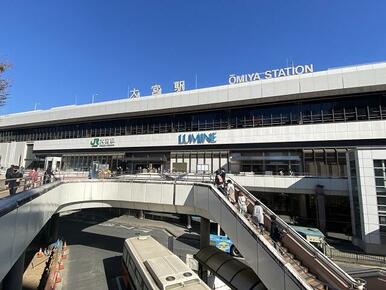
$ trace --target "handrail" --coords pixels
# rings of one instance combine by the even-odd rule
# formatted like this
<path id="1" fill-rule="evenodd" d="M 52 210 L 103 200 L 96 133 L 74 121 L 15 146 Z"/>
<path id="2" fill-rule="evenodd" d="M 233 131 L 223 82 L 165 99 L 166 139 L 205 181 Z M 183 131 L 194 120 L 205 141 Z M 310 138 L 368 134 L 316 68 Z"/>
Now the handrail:
<path id="1" fill-rule="evenodd" d="M 367 254 L 355 251 L 342 251 L 336 248 L 335 248 L 328 244 L 325 245 L 326 252 L 326 256 L 327 256 L 334 260 L 339 261 L 349 261 L 353 263 L 359 263 L 370 265 L 382 265 L 380 266 L 386 265 L 386 256 L 375 255 Z"/>
<path id="2" fill-rule="evenodd" d="M 349 284 L 351 288 L 356 289 L 360 289 L 364 285 L 359 281 L 355 280 L 329 258 L 318 250 L 315 246 L 308 242 L 297 232 L 283 220 L 258 199 L 254 196 L 245 188 L 230 177 L 226 177 L 231 179 L 234 184 L 250 199 L 254 202 L 258 202 L 269 215 L 274 215 L 276 218 L 276 220 L 282 228 L 286 230 L 288 234 L 290 234 L 305 248 L 313 254 L 316 259 L 317 259 L 325 265 L 339 277 L 344 281 Z"/>
<path id="3" fill-rule="evenodd" d="M 347 176 L 321 176 L 315 175 L 305 172 L 295 172 L 291 175 L 286 172 L 283 173 L 285 174 L 276 173 L 278 172 L 273 172 L 272 174 L 268 174 L 265 172 L 259 172 L 244 171 L 244 172 L 228 174 L 232 176 L 249 177 L 263 177 L 284 178 L 307 178 L 328 179 L 347 179 Z"/>
<path id="4" fill-rule="evenodd" d="M 218 188 L 218 187 L 213 184 L 203 183 L 196 183 L 199 185 L 207 186 L 213 190 L 216 194 L 218 199 L 225 205 L 232 215 L 239 219 L 242 225 L 254 238 L 263 248 L 267 249 L 267 253 L 273 258 L 281 262 L 285 271 L 288 271 L 292 280 L 300 286 L 306 288 L 304 289 L 309 289 L 309 285 L 307 283 L 292 266 L 285 261 L 282 256 L 269 249 L 269 245 L 271 246 L 269 242 L 261 235 L 259 235 L 255 228 L 249 221 L 245 216 L 239 214 L 235 207 L 231 203 Z"/>
<path id="5" fill-rule="evenodd" d="M 43 175 L 40 175 L 36 177 L 35 178 L 27 176 L 23 177 L 10 178 L 6 179 L 0 179 L 0 183 L 1 183 L 5 186 L 0 188 L 1 192 L 10 190 L 10 196 L 11 194 L 11 189 L 15 190 L 13 191 L 15 192 L 11 195 L 16 195 L 21 193 L 27 190 L 32 188 L 36 188 L 44 184 L 45 183 L 45 179 Z M 22 191 L 17 192 L 21 187 Z"/>

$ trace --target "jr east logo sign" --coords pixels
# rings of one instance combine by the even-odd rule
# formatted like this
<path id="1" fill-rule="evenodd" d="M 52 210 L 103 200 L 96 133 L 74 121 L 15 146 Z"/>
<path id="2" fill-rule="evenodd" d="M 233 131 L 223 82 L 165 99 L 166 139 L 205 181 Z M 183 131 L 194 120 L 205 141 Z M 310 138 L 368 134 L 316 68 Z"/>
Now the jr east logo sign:
<path id="1" fill-rule="evenodd" d="M 93 148 L 97 148 L 114 147 L 115 145 L 115 139 L 110 137 L 111 138 L 102 138 L 96 137 L 98 138 L 92 138 L 94 139 L 90 140 L 90 146 Z"/>
<path id="2" fill-rule="evenodd" d="M 206 133 L 186 134 L 182 134 L 178 135 L 178 144 L 206 144 L 204 143 L 213 144 L 217 142 L 216 137 L 217 137 L 215 132 L 211 133 Z"/>

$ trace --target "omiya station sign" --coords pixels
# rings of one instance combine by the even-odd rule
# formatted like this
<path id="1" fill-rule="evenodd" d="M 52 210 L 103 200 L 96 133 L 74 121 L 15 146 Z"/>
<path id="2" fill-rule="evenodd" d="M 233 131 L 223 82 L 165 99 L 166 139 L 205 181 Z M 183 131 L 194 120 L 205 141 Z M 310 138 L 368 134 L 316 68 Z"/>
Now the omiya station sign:
<path id="1" fill-rule="evenodd" d="M 269 79 L 288 76 L 295 75 L 299 75 L 313 72 L 313 64 L 308 64 L 306 65 L 300 65 L 294 66 L 264 71 L 266 72 L 260 73 L 258 72 L 238 75 L 234 74 L 229 75 L 229 79 L 228 80 L 229 84 L 234 84 L 247 82 L 256 81 L 264 79 Z"/>
<path id="2" fill-rule="evenodd" d="M 256 81 L 264 79 L 269 79 L 288 76 L 295 75 L 300 75 L 314 72 L 313 64 L 308 64 L 304 65 L 293 65 L 288 67 L 270 70 L 263 72 L 257 72 L 238 75 L 234 74 L 230 74 L 228 80 L 229 84 L 235 84 Z M 174 81 L 173 86 L 174 92 L 181 92 L 185 91 L 185 80 L 180 80 L 178 81 Z M 162 88 L 160 84 L 154 84 L 151 88 L 151 95 L 162 95 Z M 132 99 L 141 97 L 140 91 L 134 87 L 130 92 L 129 98 L 133 98 Z"/>

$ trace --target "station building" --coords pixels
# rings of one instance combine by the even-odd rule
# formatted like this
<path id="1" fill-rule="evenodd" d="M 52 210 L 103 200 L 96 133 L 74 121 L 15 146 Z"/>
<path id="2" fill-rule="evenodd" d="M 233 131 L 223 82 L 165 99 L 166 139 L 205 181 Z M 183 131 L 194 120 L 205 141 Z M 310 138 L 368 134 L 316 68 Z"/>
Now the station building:
<path id="1" fill-rule="evenodd" d="M 200 173 L 211 173 L 222 167 L 237 180 L 260 198 L 275 211 L 301 224 L 317 226 L 327 232 L 337 232 L 352 239 L 355 244 L 372 253 L 386 253 L 386 63 L 369 64 L 253 81 L 208 88 L 83 105 L 76 105 L 0 116 L 0 165 L 4 168 L 14 164 L 28 168 L 51 166 L 54 170 L 69 171 L 87 171 L 93 162 L 108 164 L 112 171 L 122 170 L 129 173 L 171 171 L 191 174 Z"/>

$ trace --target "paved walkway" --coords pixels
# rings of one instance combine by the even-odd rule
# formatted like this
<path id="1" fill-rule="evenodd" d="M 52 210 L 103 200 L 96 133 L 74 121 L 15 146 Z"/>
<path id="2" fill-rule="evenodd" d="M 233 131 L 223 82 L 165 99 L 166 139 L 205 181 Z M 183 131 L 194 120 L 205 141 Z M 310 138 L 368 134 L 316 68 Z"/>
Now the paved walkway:
<path id="1" fill-rule="evenodd" d="M 189 231 L 185 226 L 163 221 L 146 219 L 139 219 L 133 216 L 124 215 L 117 218 L 110 219 L 110 222 L 115 222 L 121 224 L 127 223 L 129 225 L 139 227 L 148 227 L 161 229 L 165 230 L 173 236 L 177 238 L 185 235 L 185 236 L 189 235 L 192 239 L 200 239 L 199 233 Z"/>
<path id="2" fill-rule="evenodd" d="M 89 289 L 100 290 L 104 289 L 115 290 L 123 289 L 121 275 L 122 277 L 122 269 L 121 260 L 123 243 L 126 238 L 136 236 L 138 233 L 144 235 L 151 235 L 161 243 L 168 247 L 169 237 L 172 235 L 176 237 L 173 244 L 173 251 L 179 256 L 184 259 L 187 254 L 192 254 L 198 251 L 197 246 L 179 238 L 186 233 L 184 227 L 168 223 L 164 221 L 144 220 L 140 220 L 131 216 L 123 216 L 116 218 L 108 219 L 96 216 L 92 221 L 90 215 L 84 216 L 75 214 L 71 214 L 60 218 L 59 235 L 63 237 L 67 242 L 69 253 L 65 268 L 62 272 L 62 290 L 76 289 L 83 290 Z"/>
<path id="3" fill-rule="evenodd" d="M 37 289 L 39 285 L 44 269 L 48 260 L 48 257 L 44 255 L 42 257 L 38 257 L 36 253 L 25 271 L 23 275 L 23 289 L 29 290 L 32 289 Z"/>

